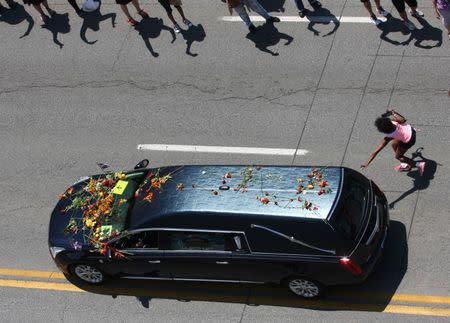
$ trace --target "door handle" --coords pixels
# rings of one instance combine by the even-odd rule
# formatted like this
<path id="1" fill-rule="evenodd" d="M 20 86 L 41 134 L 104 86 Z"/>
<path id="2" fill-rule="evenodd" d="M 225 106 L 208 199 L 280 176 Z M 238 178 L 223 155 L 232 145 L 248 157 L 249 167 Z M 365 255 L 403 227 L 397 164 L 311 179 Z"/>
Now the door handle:
<path id="1" fill-rule="evenodd" d="M 149 260 L 148 263 L 157 264 L 161 262 L 160 260 Z"/>
<path id="2" fill-rule="evenodd" d="M 216 261 L 216 265 L 217 264 L 223 265 L 228 264 L 228 261 Z"/>

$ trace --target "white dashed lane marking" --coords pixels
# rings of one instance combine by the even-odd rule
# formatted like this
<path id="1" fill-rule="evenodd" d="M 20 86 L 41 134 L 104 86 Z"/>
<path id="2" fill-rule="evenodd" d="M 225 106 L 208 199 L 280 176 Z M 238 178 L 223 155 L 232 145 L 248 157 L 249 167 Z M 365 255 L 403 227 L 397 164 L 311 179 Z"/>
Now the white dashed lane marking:
<path id="1" fill-rule="evenodd" d="M 292 149 L 274 148 L 252 147 L 240 147 L 218 146 L 207 146 L 185 145 L 152 144 L 139 144 L 137 147 L 138 150 L 163 151 L 168 152 L 186 152 L 209 153 L 239 154 L 273 155 L 280 156 L 285 156 L 304 155 L 308 153 L 308 151 L 303 149 Z"/>

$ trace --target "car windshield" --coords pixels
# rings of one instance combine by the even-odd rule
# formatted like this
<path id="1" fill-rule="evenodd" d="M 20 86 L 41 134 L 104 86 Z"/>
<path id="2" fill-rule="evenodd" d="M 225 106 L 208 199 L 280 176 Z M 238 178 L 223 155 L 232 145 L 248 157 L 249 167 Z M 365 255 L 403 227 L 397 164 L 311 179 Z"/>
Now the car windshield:
<path id="1" fill-rule="evenodd" d="M 334 215 L 330 220 L 332 227 L 339 232 L 343 234 L 346 239 L 355 240 L 362 227 L 368 199 L 368 188 L 363 183 L 352 176 L 348 175 L 345 179 L 344 185 L 341 197 L 341 201 L 334 213 Z"/>

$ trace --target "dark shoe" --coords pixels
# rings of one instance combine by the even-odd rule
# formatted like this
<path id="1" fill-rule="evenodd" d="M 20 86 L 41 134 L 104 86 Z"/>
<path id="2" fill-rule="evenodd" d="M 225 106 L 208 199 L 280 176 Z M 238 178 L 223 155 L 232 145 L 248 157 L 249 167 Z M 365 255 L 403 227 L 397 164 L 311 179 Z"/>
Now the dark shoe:
<path id="1" fill-rule="evenodd" d="M 271 23 L 280 22 L 280 19 L 278 17 L 270 16 L 267 20 L 267 22 Z"/>
<path id="2" fill-rule="evenodd" d="M 300 9 L 298 13 L 300 17 L 303 18 L 308 15 L 309 11 L 306 9 L 302 9 L 301 11 Z"/>
<path id="3" fill-rule="evenodd" d="M 318 9 L 316 8 L 321 8 L 322 6 L 322 4 L 317 0 L 315 1 L 310 2 L 310 3 L 312 7 Z"/>
<path id="4" fill-rule="evenodd" d="M 0 6 L 0 14 L 2 14 L 6 12 L 7 10 L 7 8 L 1 5 Z"/>
<path id="5" fill-rule="evenodd" d="M 257 29 L 253 24 L 248 27 L 248 28 L 251 34 L 252 32 L 252 34 L 256 33 Z"/>

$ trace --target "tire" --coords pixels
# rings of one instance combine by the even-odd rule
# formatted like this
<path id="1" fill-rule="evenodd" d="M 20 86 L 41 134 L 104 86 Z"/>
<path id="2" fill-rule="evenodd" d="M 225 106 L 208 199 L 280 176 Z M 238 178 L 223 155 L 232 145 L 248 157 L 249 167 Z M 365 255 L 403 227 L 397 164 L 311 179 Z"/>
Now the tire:
<path id="1" fill-rule="evenodd" d="M 324 290 L 324 286 L 317 282 L 308 278 L 302 277 L 290 277 L 284 281 L 284 285 L 293 293 L 298 296 L 302 297 L 305 299 L 314 299 L 319 298 L 322 294 Z"/>
<path id="2" fill-rule="evenodd" d="M 93 266 L 85 264 L 76 264 L 71 266 L 71 271 L 76 278 L 85 283 L 87 283 L 93 285 L 99 285 L 105 282 L 109 277 L 103 272 L 97 268 Z"/>

